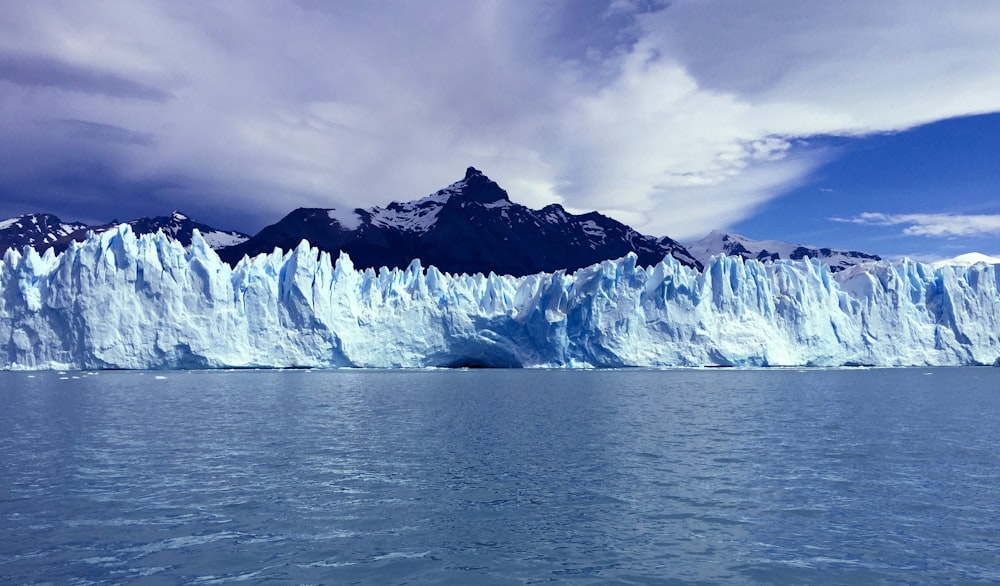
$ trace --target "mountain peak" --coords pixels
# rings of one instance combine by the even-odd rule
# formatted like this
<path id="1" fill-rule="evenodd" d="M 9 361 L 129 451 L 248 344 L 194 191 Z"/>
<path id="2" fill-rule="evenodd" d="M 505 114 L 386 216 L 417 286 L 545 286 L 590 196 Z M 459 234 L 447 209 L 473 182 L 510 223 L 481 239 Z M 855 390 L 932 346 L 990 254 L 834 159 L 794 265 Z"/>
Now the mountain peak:
<path id="1" fill-rule="evenodd" d="M 245 255 L 254 256 L 276 249 L 294 249 L 303 238 L 320 249 L 336 254 L 347 252 L 357 268 L 397 267 L 403 270 L 418 257 L 423 266 L 434 266 L 441 271 L 456 274 L 493 273 L 519 276 L 541 272 L 571 271 L 632 253 L 643 266 L 658 264 L 668 253 L 687 267 L 702 268 L 683 246 L 667 237 L 657 238 L 640 234 L 624 224 L 595 212 L 579 215 L 570 213 L 557 203 L 537 211 L 511 201 L 506 191 L 476 168 L 468 167 L 463 178 L 424 198 L 407 202 L 392 202 L 386 206 L 352 210 L 299 210 L 268 227 L 246 242 L 220 251 L 220 257 L 234 265 Z"/>
<path id="2" fill-rule="evenodd" d="M 467 169 L 463 180 L 453 185 L 453 189 L 465 200 L 486 204 L 501 201 L 511 201 L 506 191 L 476 168 L 470 166 Z"/>

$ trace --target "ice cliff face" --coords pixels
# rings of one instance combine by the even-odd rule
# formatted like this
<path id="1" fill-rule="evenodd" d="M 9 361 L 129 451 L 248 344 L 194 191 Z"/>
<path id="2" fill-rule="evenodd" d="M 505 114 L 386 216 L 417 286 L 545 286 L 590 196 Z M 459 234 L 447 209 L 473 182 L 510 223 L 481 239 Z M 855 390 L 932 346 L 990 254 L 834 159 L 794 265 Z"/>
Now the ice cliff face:
<path id="1" fill-rule="evenodd" d="M 637 267 L 634 255 L 582 269 L 571 275 L 545 273 L 518 278 L 491 275 L 451 276 L 413 262 L 406 270 L 356 271 L 347 255 L 334 259 L 304 243 L 291 252 L 257 256 L 229 269 L 197 234 L 189 250 L 161 234 L 138 237 L 126 226 L 90 238 L 61 254 L 7 251 L 0 266 L 0 368 L 93 368 L 530 366 L 873 365 L 992 364 L 1000 354 L 1000 265 L 934 269 L 912 262 L 839 272 L 836 281 L 827 268 L 812 260 L 763 263 L 732 257 L 713 258 L 701 273 L 669 257 L 648 268 Z"/>

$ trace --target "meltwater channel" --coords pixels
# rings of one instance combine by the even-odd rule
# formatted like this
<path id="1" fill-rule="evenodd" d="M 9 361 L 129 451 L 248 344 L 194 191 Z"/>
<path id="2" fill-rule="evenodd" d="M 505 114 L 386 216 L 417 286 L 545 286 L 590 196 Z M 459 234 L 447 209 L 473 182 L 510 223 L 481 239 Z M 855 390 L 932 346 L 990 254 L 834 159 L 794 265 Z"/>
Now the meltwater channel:
<path id="1" fill-rule="evenodd" d="M 316 371 L 0 373 L 0 583 L 104 584 L 243 583 L 335 584 L 716 583 L 998 583 L 1000 574 L 1000 368 L 878 370 Z"/>

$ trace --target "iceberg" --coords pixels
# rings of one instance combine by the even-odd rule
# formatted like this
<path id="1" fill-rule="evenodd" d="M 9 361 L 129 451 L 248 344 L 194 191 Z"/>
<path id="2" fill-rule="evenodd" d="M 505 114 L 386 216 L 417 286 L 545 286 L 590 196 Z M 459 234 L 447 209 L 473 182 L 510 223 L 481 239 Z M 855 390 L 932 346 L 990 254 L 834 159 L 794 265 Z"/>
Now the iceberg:
<path id="1" fill-rule="evenodd" d="M 761 262 L 728 256 L 712 257 L 700 273 L 669 256 L 651 267 L 637 266 L 635 254 L 578 270 L 514 277 L 491 274 L 451 275 L 413 261 L 405 270 L 357 270 L 345 253 L 336 258 L 303 242 L 295 249 L 245 258 L 230 269 L 196 231 L 188 250 L 161 233 L 137 237 L 128 224 L 72 244 L 64 253 L 7 250 L 0 264 L 0 369 L 145 369 L 259 367 L 592 367 L 924 365 L 992 365 L 1000 356 L 1000 264 L 937 268 L 911 261 L 859 265 L 834 274 L 814 259 Z"/>

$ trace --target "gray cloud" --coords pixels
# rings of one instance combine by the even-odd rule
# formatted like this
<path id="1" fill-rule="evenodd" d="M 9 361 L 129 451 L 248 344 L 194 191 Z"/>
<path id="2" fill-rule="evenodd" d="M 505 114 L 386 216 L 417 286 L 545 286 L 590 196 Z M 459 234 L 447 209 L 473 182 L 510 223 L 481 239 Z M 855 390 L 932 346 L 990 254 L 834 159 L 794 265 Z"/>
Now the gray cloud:
<path id="1" fill-rule="evenodd" d="M 152 146 L 155 142 L 155 138 L 151 133 L 138 132 L 110 124 L 104 124 L 84 120 L 70 119 L 59 119 L 50 122 L 56 131 L 74 139 L 89 142 L 108 143 L 113 144 L 143 146 Z"/>
<path id="2" fill-rule="evenodd" d="M 163 101 L 171 97 L 169 93 L 109 71 L 75 65 L 68 62 L 37 55 L 24 55 L 8 53 L 0 53 L 0 80 L 22 86 L 52 88 L 88 94 L 96 94 L 119 98 L 125 98 L 158 101 Z"/>

